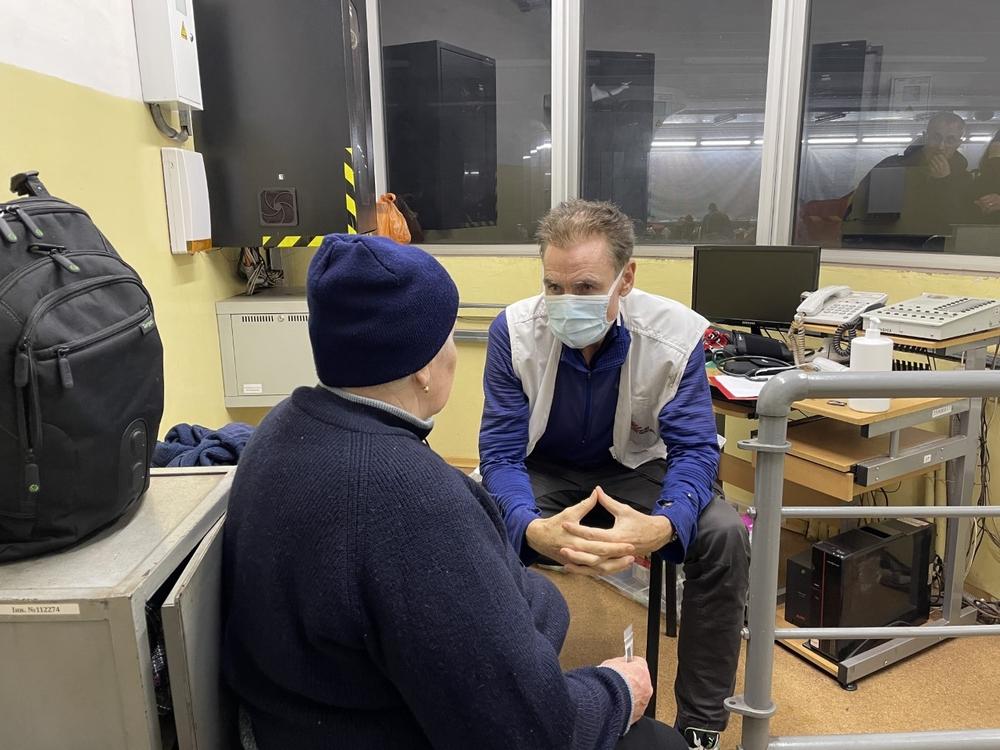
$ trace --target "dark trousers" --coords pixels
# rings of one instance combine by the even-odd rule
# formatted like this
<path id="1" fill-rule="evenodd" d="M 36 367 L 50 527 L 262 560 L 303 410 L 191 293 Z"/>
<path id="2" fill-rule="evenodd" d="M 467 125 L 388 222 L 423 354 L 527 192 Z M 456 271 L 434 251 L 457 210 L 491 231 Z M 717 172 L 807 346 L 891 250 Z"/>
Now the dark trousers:
<path id="1" fill-rule="evenodd" d="M 647 717 L 643 717 L 632 726 L 629 731 L 615 746 L 615 750 L 688 750 L 688 745 L 681 735 L 674 729 Z"/>
<path id="2" fill-rule="evenodd" d="M 717 495 L 701 513 L 695 537 L 687 550 L 684 566 L 685 577 L 678 644 L 678 669 L 675 684 L 675 695 L 678 708 L 676 727 L 723 730 L 729 720 L 723 701 L 733 693 L 739 656 L 749 573 L 749 542 L 746 530 L 736 510 Z M 659 497 L 666 468 L 665 460 L 653 461 L 632 470 L 612 461 L 593 469 L 577 469 L 532 456 L 525 461 L 542 517 L 549 517 L 587 497 L 598 484 L 608 495 L 637 509 L 650 512 Z M 583 524 L 607 528 L 613 526 L 613 517 L 599 505 L 583 519 Z"/>

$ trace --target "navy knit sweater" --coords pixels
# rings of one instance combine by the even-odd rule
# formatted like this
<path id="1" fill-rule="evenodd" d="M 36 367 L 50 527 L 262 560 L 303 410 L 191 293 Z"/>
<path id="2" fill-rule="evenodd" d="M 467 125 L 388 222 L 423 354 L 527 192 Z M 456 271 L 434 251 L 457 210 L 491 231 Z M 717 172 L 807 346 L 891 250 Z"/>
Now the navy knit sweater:
<path id="1" fill-rule="evenodd" d="M 232 488 L 224 539 L 225 677 L 250 715 L 260 750 L 369 749 L 539 750 L 612 748 L 626 727 L 631 704 L 625 680 L 615 671 L 594 666 L 563 673 L 557 659 L 570 619 L 565 602 L 550 581 L 524 568 L 506 538 L 504 525 L 491 498 L 460 472 L 450 467 L 425 444 L 426 429 L 381 409 L 351 402 L 325 390 L 301 388 L 268 415 L 244 452 Z"/>

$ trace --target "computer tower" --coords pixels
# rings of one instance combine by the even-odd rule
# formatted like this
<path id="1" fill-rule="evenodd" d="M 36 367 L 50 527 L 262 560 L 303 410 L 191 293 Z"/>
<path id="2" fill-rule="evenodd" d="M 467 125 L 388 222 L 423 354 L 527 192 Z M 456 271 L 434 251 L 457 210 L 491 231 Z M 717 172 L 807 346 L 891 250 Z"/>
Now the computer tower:
<path id="1" fill-rule="evenodd" d="M 497 123 L 496 62 L 491 58 L 438 40 L 387 46 L 383 50 L 384 95 L 390 190 L 400 196 L 414 212 L 422 230 L 443 230 L 495 225 L 497 221 Z"/>
<path id="2" fill-rule="evenodd" d="M 933 526 L 925 521 L 910 519 L 892 519 L 877 525 L 853 529 L 812 546 L 812 577 L 809 625 L 821 627 L 865 627 L 886 626 L 894 623 L 919 624 L 929 617 L 929 587 L 928 582 Z M 861 640 L 828 639 L 810 643 L 816 650 L 836 661 L 843 661 L 858 652 L 865 645 Z"/>
<path id="3" fill-rule="evenodd" d="M 211 206 L 213 245 L 218 246 L 316 246 L 326 233 L 372 232 L 375 227 L 375 195 L 372 146 L 370 90 L 365 4 L 360 0 L 282 0 L 199 0 L 195 5 L 204 109 L 195 119 L 195 141 L 204 158 Z"/>
<path id="4" fill-rule="evenodd" d="M 793 625 L 804 627 L 809 625 L 810 612 L 812 596 L 812 550 L 811 548 L 789 558 L 786 562 L 786 575 L 785 620 Z"/>
<path id="5" fill-rule="evenodd" d="M 643 230 L 648 216 L 648 182 L 649 160 L 654 124 L 653 88 L 656 56 L 650 53 L 586 50 L 583 106 L 582 198 L 615 202 Z"/>

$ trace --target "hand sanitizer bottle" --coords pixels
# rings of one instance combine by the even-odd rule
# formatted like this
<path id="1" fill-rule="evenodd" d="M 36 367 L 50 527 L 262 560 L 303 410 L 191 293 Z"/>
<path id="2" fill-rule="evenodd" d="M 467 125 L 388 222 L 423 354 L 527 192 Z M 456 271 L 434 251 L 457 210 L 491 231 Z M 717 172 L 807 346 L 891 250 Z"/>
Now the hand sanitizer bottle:
<path id="1" fill-rule="evenodd" d="M 855 338 L 851 343 L 850 371 L 889 372 L 892 368 L 893 342 L 889 339 L 880 335 L 880 322 L 877 318 L 871 317 L 864 337 Z M 857 411 L 872 413 L 884 412 L 889 410 L 891 402 L 890 398 L 852 398 L 848 400 L 848 407 Z"/>

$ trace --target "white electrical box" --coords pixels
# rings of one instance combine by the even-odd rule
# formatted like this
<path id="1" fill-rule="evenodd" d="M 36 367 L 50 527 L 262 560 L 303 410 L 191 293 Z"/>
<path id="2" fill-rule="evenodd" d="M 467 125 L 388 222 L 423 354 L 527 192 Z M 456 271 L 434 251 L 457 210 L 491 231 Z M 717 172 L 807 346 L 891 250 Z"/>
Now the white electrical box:
<path id="1" fill-rule="evenodd" d="M 203 158 L 200 153 L 180 148 L 162 148 L 161 152 L 171 253 L 176 254 L 186 254 L 209 250 L 212 246 L 210 208 L 207 182 Z"/>
<path id="2" fill-rule="evenodd" d="M 243 295 L 216 302 L 226 407 L 268 407 L 276 405 L 299 386 L 314 386 L 318 383 L 308 331 L 309 314 L 304 289 L 278 288 L 263 291 L 250 297 Z"/>
<path id="3" fill-rule="evenodd" d="M 192 0 L 133 0 L 133 12 L 143 98 L 145 102 L 202 109 L 202 98 Z"/>

